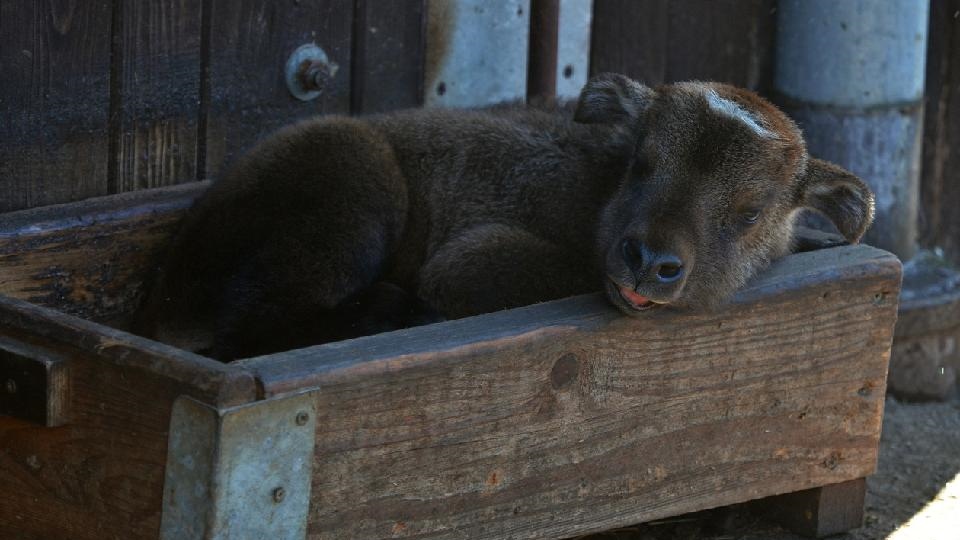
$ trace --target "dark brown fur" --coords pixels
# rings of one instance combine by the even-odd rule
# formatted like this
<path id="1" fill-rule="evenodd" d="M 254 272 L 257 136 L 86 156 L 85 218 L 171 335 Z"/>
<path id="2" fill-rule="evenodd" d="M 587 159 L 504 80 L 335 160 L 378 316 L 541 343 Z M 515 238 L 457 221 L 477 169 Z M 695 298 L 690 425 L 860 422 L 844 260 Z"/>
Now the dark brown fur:
<path id="1" fill-rule="evenodd" d="M 434 320 L 434 310 L 452 319 L 605 288 L 612 302 L 628 313 L 639 316 L 638 307 L 620 293 L 626 287 L 655 302 L 690 307 L 717 305 L 765 263 L 789 251 L 794 217 L 802 206 L 824 212 L 850 241 L 857 241 L 872 220 L 872 196 L 859 179 L 837 167 L 809 158 L 795 124 L 751 92 L 711 83 L 687 83 L 650 89 L 619 75 L 605 74 L 592 79 L 585 88 L 573 118 L 558 112 L 516 108 L 481 110 L 418 110 L 360 119 L 324 117 L 282 129 L 247 155 L 196 204 L 175 241 L 138 317 L 140 332 L 226 360 Z M 707 88 L 748 111 L 775 137 L 760 137 L 739 119 L 713 111 L 704 96 Z M 675 281 L 663 284 L 661 256 L 682 262 Z M 745 223 L 743 215 L 761 209 L 756 224 Z"/>

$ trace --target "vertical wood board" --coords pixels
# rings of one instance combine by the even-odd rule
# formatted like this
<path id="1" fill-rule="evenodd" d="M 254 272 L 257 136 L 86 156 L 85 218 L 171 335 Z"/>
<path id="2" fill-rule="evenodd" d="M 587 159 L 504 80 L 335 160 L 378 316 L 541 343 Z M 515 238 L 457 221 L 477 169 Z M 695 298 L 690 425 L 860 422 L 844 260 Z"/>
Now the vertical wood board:
<path id="1" fill-rule="evenodd" d="M 68 201 L 103 194 L 108 191 L 108 157 L 111 37 L 111 2 L 104 0 L 78 2 L 65 0 L 38 2 L 27 0 L 2 0 L 0 4 L 0 120 L 0 212 Z"/>
<path id="2" fill-rule="evenodd" d="M 681 3 L 664 0 L 605 0 L 595 2 L 591 60 L 591 73 L 610 71 L 624 73 L 648 85 L 654 85 L 685 80 L 715 80 L 768 93 L 772 84 L 775 25 L 775 0 L 695 0 Z"/>
<path id="3" fill-rule="evenodd" d="M 209 63 L 205 67 L 209 86 L 206 109 L 206 131 L 205 135 L 206 171 L 213 178 L 260 139 L 276 129 L 299 119 L 322 113 L 347 113 L 350 109 L 350 83 L 352 3 L 333 0 L 302 0 L 295 2 L 278 2 L 266 0 L 210 0 L 209 41 Z M 339 69 L 330 86 L 315 100 L 306 102 L 295 99 L 288 91 L 284 77 L 284 67 L 289 56 L 299 46 L 308 43 L 318 44 Z"/>
<path id="4" fill-rule="evenodd" d="M 160 0 L 145 2 L 134 0 L 116 0 L 119 11 L 117 56 L 114 60 L 118 79 L 115 84 L 117 114 L 112 168 L 113 192 L 129 191 L 163 186 L 196 180 L 199 174 L 197 166 L 197 125 L 200 111 L 201 35 L 202 0 Z"/>
<path id="5" fill-rule="evenodd" d="M 376 113 L 418 106 L 422 103 L 423 87 L 423 72 L 425 49 L 425 0 L 403 0 L 387 2 L 372 0 L 357 0 L 354 25 L 354 56 L 351 68 L 353 83 L 351 94 L 353 102 L 352 113 Z"/>
<path id="6" fill-rule="evenodd" d="M 960 142 L 960 15 L 960 1 L 956 0 L 931 1 L 930 7 L 928 52 L 927 56 L 923 145 L 923 156 L 919 216 L 920 242 L 922 246 L 943 248 L 945 257 L 956 265 L 960 265 L 960 168 L 960 154 L 954 149 Z"/>

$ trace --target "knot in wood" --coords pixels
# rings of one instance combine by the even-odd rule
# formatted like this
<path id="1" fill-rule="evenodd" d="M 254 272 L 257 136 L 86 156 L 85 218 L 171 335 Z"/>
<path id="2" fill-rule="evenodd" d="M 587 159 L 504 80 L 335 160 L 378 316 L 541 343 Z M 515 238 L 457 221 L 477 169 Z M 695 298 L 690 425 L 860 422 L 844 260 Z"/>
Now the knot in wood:
<path id="1" fill-rule="evenodd" d="M 579 368 L 579 362 L 577 357 L 571 353 L 567 353 L 560 357 L 555 363 L 551 371 L 550 378 L 553 389 L 561 389 L 568 386 L 577 379 Z"/>

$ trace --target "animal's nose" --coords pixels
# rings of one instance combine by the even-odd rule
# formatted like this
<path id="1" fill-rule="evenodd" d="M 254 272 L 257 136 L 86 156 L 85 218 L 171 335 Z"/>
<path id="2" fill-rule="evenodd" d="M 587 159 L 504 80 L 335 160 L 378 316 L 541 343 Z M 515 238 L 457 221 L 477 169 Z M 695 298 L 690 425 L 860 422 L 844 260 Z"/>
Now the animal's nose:
<path id="1" fill-rule="evenodd" d="M 644 281 L 651 278 L 660 283 L 667 284 L 675 282 L 681 279 L 684 273 L 684 267 L 682 259 L 673 253 L 653 250 L 638 238 L 626 238 L 622 244 L 623 259 L 639 281 Z"/>

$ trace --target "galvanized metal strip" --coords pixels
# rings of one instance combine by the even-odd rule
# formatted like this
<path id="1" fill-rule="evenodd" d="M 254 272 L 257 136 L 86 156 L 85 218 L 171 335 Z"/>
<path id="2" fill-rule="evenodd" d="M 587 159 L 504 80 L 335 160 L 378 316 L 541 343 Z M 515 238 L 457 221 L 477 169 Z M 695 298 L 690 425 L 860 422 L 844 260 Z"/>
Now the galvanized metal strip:
<path id="1" fill-rule="evenodd" d="M 424 96 L 424 103 L 429 106 L 470 107 L 524 99 L 526 95 L 530 0 L 430 0 L 428 4 L 428 25 Z"/>
<path id="2" fill-rule="evenodd" d="M 216 409 L 188 397 L 180 397 L 174 403 L 170 424 L 161 521 L 161 539 L 166 540 L 203 538 L 212 521 L 214 503 L 212 490 L 218 438 L 219 416 Z"/>
<path id="3" fill-rule="evenodd" d="M 219 410 L 187 397 L 181 397 L 175 402 L 172 416 L 165 483 L 161 535 L 164 540 L 184 539 L 229 540 L 268 538 L 272 540 L 297 540 L 305 538 L 309 506 L 315 439 L 315 400 L 310 392 Z"/>
<path id="4" fill-rule="evenodd" d="M 588 77 L 593 0 L 560 0 L 559 24 L 558 29 L 557 85 L 556 92 L 558 98 L 572 99 L 577 98 Z"/>

